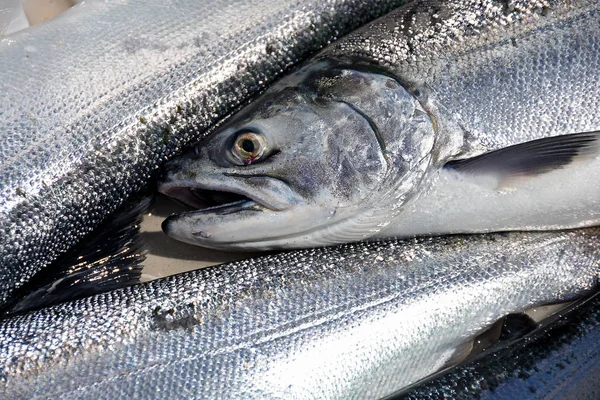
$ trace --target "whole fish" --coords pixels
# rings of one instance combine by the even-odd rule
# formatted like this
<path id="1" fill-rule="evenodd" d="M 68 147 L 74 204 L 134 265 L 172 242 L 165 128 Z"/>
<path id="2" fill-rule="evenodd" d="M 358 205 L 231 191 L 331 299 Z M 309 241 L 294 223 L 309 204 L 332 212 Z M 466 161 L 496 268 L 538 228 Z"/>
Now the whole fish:
<path id="1" fill-rule="evenodd" d="M 567 232 L 521 233 L 412 239 L 407 241 L 373 242 L 275 254 L 195 271 L 46 308 L 0 321 L 0 398 L 259 398 L 376 398 L 390 394 L 439 370 L 468 350 L 468 342 L 503 316 L 537 305 L 571 299 L 596 287 L 599 270 L 597 246 L 600 230 L 594 229 Z"/>
<path id="2" fill-rule="evenodd" d="M 162 225 L 166 233 L 180 240 L 209 247 L 265 249 L 316 246 L 373 238 L 516 230 L 549 230 L 600 224 L 600 159 L 599 154 L 600 106 L 600 2 L 584 0 L 512 1 L 486 0 L 413 1 L 331 45 L 299 71 L 284 78 L 187 155 L 171 163 L 159 190 L 196 208 L 210 207 L 173 216 Z"/>
<path id="3" fill-rule="evenodd" d="M 59 257 L 94 229 L 129 196 L 145 185 L 158 166 L 192 140 L 198 140 L 207 128 L 259 91 L 287 69 L 341 35 L 382 14 L 402 2 L 390 0 L 378 1 L 334 0 L 323 3 L 301 0 L 258 0 L 98 1 L 90 0 L 78 4 L 54 20 L 0 39 L 0 306 L 45 266 Z"/>
<path id="4" fill-rule="evenodd" d="M 447 372 L 433 379 L 394 397 L 394 399 L 439 399 L 443 398 L 462 399 L 528 399 L 600 399 L 600 296 L 597 295 L 569 312 L 564 313 L 543 328 L 512 345 L 493 353 L 451 369 Z"/>

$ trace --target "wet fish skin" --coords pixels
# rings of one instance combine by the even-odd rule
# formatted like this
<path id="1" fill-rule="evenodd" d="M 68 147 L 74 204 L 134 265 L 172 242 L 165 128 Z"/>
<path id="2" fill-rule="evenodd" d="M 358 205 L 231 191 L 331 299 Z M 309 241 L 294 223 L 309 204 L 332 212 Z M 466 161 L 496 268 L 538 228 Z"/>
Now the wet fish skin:
<path id="1" fill-rule="evenodd" d="M 387 16 L 364 27 L 324 50 L 321 57 L 346 57 L 356 65 L 369 66 L 376 65 L 402 78 L 406 85 L 425 86 L 435 93 L 436 102 L 465 126 L 465 130 L 479 140 L 474 151 L 488 151 L 544 137 L 595 130 L 600 122 L 600 118 L 590 111 L 599 108 L 598 98 L 579 98 L 597 88 L 596 75 L 588 71 L 598 58 L 598 37 L 590 31 L 598 17 L 598 4 L 591 0 L 515 1 L 507 6 L 505 1 L 488 0 L 483 2 L 454 0 L 446 2 L 424 1 L 398 9 Z M 552 113 L 544 114 L 550 99 L 557 103 Z M 578 61 L 569 66 L 562 63 L 573 59 Z"/>
<path id="2" fill-rule="evenodd" d="M 376 65 L 400 77 L 407 86 L 421 89 L 442 118 L 436 123 L 458 123 L 466 133 L 462 143 L 442 143 L 438 157 L 438 168 L 444 159 L 464 159 L 542 138 L 600 130 L 599 101 L 600 81 L 596 66 L 600 61 L 600 36 L 595 28 L 600 20 L 600 7 L 596 1 L 528 1 L 487 1 L 475 10 L 460 11 L 480 2 L 449 1 L 437 4 L 427 1 L 405 12 L 400 9 L 324 50 L 324 57 L 348 57 L 356 65 Z M 600 222 L 600 211 L 594 199 L 600 194 L 600 186 L 588 183 L 596 180 L 600 173 L 597 146 L 593 157 L 556 168 L 552 173 L 539 174 L 534 170 L 496 184 L 477 180 L 503 179 L 502 163 L 490 163 L 489 168 L 497 168 L 498 174 L 482 171 L 479 175 L 459 174 L 458 180 L 452 170 L 439 169 L 419 190 L 419 196 L 402 211 L 404 215 L 375 236 L 413 235 L 529 229 L 546 230 L 596 225 Z M 439 138 L 440 142 L 458 140 L 449 135 Z M 524 164 L 539 154 L 531 153 L 522 160 Z M 389 35 L 390 30 L 402 31 L 403 26 L 405 35 Z M 383 43 L 376 47 L 367 43 Z"/>
<path id="3" fill-rule="evenodd" d="M 164 232 L 177 239 L 202 246 L 224 249 L 270 249 L 320 246 L 365 239 L 515 230 L 555 230 L 600 224 L 600 209 L 596 200 L 600 192 L 600 109 L 600 76 L 596 67 L 600 62 L 600 6 L 594 1 L 534 1 L 459 0 L 443 1 L 413 1 L 332 44 L 297 72 L 281 80 L 201 143 L 199 148 L 174 161 L 158 189 L 195 207 L 207 191 L 226 191 L 247 197 L 250 202 L 183 213 L 165 220 Z M 250 131 L 262 152 L 241 157 L 236 146 Z"/>
<path id="4" fill-rule="evenodd" d="M 69 398 L 81 397 L 140 398 L 167 397 L 192 398 L 376 398 L 388 395 L 442 368 L 458 348 L 506 314 L 522 311 L 534 305 L 570 299 L 595 287 L 599 273 L 596 246 L 600 233 L 598 229 L 566 232 L 505 234 L 428 238 L 399 241 L 348 244 L 342 246 L 281 253 L 195 271 L 46 308 L 0 321 L 0 396 L 8 398 L 52 397 Z"/>
<path id="5" fill-rule="evenodd" d="M 389 77 L 356 71 L 338 70 L 328 62 L 311 65 L 285 78 L 235 117 L 234 121 L 191 151 L 168 163 L 159 191 L 193 205 L 198 192 L 185 187 L 239 193 L 252 200 L 245 203 L 191 211 L 169 217 L 163 224 L 163 231 L 175 239 L 205 246 L 225 249 L 306 247 L 355 241 L 389 215 L 388 198 L 407 198 L 428 166 L 433 145 L 434 131 L 424 109 L 402 87 Z M 240 160 L 230 150 L 237 137 L 250 137 L 259 135 L 265 143 L 265 157 L 250 163 Z M 373 134 L 373 126 L 381 121 L 377 114 L 387 115 L 386 125 L 396 127 L 393 138 L 383 129 L 378 129 L 380 136 Z M 354 112 L 355 107 L 372 117 L 370 121 L 358 112 Z M 329 102 L 330 97 L 343 99 Z"/>
<path id="6" fill-rule="evenodd" d="M 568 312 L 561 312 L 560 317 L 536 332 L 514 344 L 484 357 L 453 368 L 437 377 L 427 381 L 391 398 L 398 399 L 438 399 L 442 398 L 465 399 L 511 399 L 515 398 L 548 399 L 597 399 L 600 394 L 600 296 L 596 296 Z"/>
<path id="7" fill-rule="evenodd" d="M 371 1 L 335 0 L 325 4 L 303 1 L 183 1 L 130 1 L 122 2 L 85 1 L 55 19 L 0 40 L 0 217 L 0 306 L 36 273 L 70 248 L 96 227 L 130 195 L 146 185 L 159 165 L 191 141 L 201 138 L 207 128 L 265 87 L 284 71 L 336 38 L 398 5 L 400 1 Z"/>

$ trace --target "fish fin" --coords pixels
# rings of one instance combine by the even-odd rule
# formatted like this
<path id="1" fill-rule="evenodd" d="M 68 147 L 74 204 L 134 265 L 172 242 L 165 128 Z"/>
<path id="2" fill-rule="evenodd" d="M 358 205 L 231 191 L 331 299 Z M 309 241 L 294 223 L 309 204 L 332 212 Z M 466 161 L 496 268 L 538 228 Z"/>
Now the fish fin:
<path id="1" fill-rule="evenodd" d="M 493 183 L 496 188 L 510 187 L 516 181 L 525 178 L 535 176 L 563 168 L 575 162 L 592 158 L 600 155 L 600 131 L 564 135 L 540 139 L 504 148 L 471 158 L 451 161 L 444 165 L 444 169 L 453 170 L 461 174 L 492 179 L 486 183 Z"/>
<path id="2" fill-rule="evenodd" d="M 85 240 L 51 265 L 41 271 L 19 290 L 15 301 L 3 314 L 19 313 L 74 299 L 112 290 L 139 282 L 146 253 L 139 234 L 139 226 L 142 214 L 150 205 L 150 198 L 146 198 L 134 207 L 117 213 L 110 220 L 103 224 L 90 235 L 91 240 Z"/>
<path id="3" fill-rule="evenodd" d="M 501 318 L 477 336 L 473 341 L 473 350 L 469 356 L 473 356 L 478 354 L 486 350 L 495 344 L 499 339 L 501 335 L 503 325 L 506 318 Z"/>
<path id="4" fill-rule="evenodd" d="M 462 362 L 469 357 L 472 353 L 474 346 L 474 342 L 475 341 L 471 340 L 461 344 L 455 348 L 451 356 L 446 360 L 444 364 L 440 369 L 444 369 L 452 366 Z"/>

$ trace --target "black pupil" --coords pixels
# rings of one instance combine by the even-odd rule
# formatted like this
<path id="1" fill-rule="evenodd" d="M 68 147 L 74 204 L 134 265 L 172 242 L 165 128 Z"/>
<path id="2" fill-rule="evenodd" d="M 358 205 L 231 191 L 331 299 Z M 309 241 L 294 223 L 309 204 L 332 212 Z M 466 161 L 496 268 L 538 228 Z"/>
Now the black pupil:
<path id="1" fill-rule="evenodd" d="M 242 145 L 243 150 L 249 153 L 250 153 L 254 152 L 255 148 L 254 142 L 252 140 L 246 139 L 244 140 L 243 140 L 241 145 Z"/>

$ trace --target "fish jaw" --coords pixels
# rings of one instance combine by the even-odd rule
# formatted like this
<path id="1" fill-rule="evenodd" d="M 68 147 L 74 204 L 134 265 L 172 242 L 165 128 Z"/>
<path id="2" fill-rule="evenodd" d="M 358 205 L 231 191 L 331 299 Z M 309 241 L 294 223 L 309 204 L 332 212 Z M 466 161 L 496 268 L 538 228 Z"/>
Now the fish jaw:
<path id="1" fill-rule="evenodd" d="M 358 213 L 357 207 L 345 207 L 333 202 L 330 193 L 314 200 L 300 195 L 285 181 L 259 173 L 253 174 L 240 169 L 234 170 L 216 166 L 212 163 L 208 166 L 208 149 L 204 148 L 199 154 L 192 152 L 168 164 L 168 170 L 158 188 L 161 193 L 197 209 L 169 216 L 162 224 L 163 231 L 170 237 L 188 243 L 208 248 L 232 250 L 262 250 L 311 247 L 337 242 L 327 239 L 328 225 Z"/>
<path id="2" fill-rule="evenodd" d="M 324 220 L 332 217 L 323 215 L 322 210 L 316 209 L 306 210 L 307 207 L 302 207 L 297 211 L 276 211 L 270 210 L 253 201 L 246 201 L 242 200 L 225 206 L 220 206 L 172 215 L 163 222 L 162 229 L 169 236 L 177 240 L 204 247 L 229 251 L 266 250 L 312 247 L 323 245 L 324 241 L 320 230 L 313 229 L 313 218 L 307 219 L 306 215 L 319 215 L 316 220 Z M 298 230 L 303 232 L 298 235 Z"/>
<path id="3" fill-rule="evenodd" d="M 241 202 L 251 203 L 265 209 L 276 211 L 282 211 L 288 209 L 298 202 L 298 198 L 286 183 L 276 178 L 261 176 L 244 176 L 240 177 L 230 176 L 232 179 L 221 181 L 219 176 L 208 177 L 202 180 L 171 180 L 159 185 L 158 189 L 161 193 L 178 200 L 192 207 L 205 209 L 204 212 L 217 209 L 222 212 L 226 211 L 231 203 L 234 208 Z"/>
<path id="4" fill-rule="evenodd" d="M 269 249 L 274 247 L 260 244 L 259 239 L 271 236 L 265 232 L 272 232 L 273 236 L 281 237 L 292 233 L 284 229 L 286 226 L 298 226 L 306 214 L 298 210 L 302 208 L 301 200 L 284 181 L 272 177 L 243 175 L 233 173 L 225 174 L 210 174 L 202 175 L 192 180 L 176 179 L 177 173 L 168 173 L 165 181 L 158 186 L 160 192 L 197 209 L 168 217 L 162 224 L 163 231 L 169 236 L 184 242 L 209 248 L 239 250 L 248 248 Z M 276 229 L 278 223 L 283 229 Z M 309 212 L 314 215 L 316 210 Z"/>

